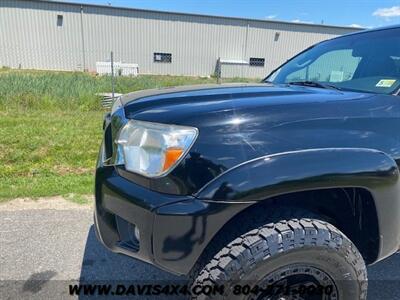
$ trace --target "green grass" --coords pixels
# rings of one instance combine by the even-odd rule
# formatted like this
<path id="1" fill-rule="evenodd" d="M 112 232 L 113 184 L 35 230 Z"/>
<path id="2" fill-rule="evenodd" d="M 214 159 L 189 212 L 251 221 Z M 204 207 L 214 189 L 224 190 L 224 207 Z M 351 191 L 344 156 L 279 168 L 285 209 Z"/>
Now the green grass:
<path id="1" fill-rule="evenodd" d="M 0 168 L 0 199 L 7 199 L 19 197 L 33 197 L 59 195 L 70 193 L 87 194 L 92 193 L 93 185 L 93 175 L 96 157 L 102 134 L 102 117 L 104 113 L 100 111 L 84 112 L 34 112 L 27 113 L 9 112 L 0 115 L 0 161 L 2 161 L 2 168 Z"/>
<path id="2" fill-rule="evenodd" d="M 111 91 L 111 79 L 107 76 L 94 76 L 90 74 L 78 72 L 62 72 L 28 71 L 4 69 L 0 73 L 0 110 L 47 110 L 68 110 L 91 111 L 99 109 L 99 97 L 95 96 L 98 93 Z M 216 83 L 216 78 L 185 77 L 181 76 L 159 76 L 143 75 L 136 78 L 124 77 L 120 77 L 116 78 L 115 91 L 119 93 L 126 93 L 138 90 L 182 85 Z M 243 79 L 236 78 L 223 81 L 231 82 L 238 81 L 243 81 Z"/>
<path id="3" fill-rule="evenodd" d="M 102 92 L 111 92 L 110 77 L 100 77 L 85 73 L 13 70 L 0 67 L 0 201 L 21 197 L 35 198 L 44 196 L 65 195 L 78 203 L 83 203 L 85 198 L 81 196 L 93 193 L 95 163 L 102 136 L 102 119 L 105 112 L 101 107 L 99 98 L 94 94 Z M 140 76 L 136 78 L 116 78 L 116 92 L 123 93 L 144 89 L 191 84 L 215 83 L 215 79 L 207 78 L 172 76 Z M 230 79 L 225 82 L 244 81 L 240 79 Z"/>

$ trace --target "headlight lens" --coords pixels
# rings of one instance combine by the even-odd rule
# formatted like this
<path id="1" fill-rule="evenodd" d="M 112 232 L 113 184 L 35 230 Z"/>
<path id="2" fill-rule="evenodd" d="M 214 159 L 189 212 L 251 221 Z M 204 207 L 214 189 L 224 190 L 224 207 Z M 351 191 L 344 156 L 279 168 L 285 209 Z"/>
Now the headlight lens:
<path id="1" fill-rule="evenodd" d="M 130 120 L 121 130 L 116 141 L 118 148 L 116 163 L 125 165 L 125 169 L 148 177 L 157 177 L 165 175 L 172 170 L 187 153 L 194 142 L 198 134 L 197 128 L 191 127 L 173 125 L 161 124 L 149 122 Z"/>

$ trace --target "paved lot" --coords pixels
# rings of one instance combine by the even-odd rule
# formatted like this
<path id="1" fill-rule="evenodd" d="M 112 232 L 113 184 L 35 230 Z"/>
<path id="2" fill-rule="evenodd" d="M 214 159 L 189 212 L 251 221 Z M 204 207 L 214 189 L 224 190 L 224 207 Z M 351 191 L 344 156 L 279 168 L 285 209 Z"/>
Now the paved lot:
<path id="1" fill-rule="evenodd" d="M 0 206 L 0 299 L 24 298 L 35 299 L 54 298 L 62 298 L 69 299 L 68 293 L 68 285 L 75 282 L 88 280 L 105 281 L 111 280 L 120 281 L 128 280 L 142 283 L 156 280 L 161 281 L 177 280 L 178 278 L 157 269 L 147 264 L 119 255 L 108 252 L 97 242 L 93 229 L 91 208 L 62 203 L 54 207 L 41 204 L 41 209 L 34 205 L 25 205 L 26 209 L 21 206 Z M 397 255 L 369 268 L 370 287 L 369 299 L 400 299 L 400 255 Z"/>

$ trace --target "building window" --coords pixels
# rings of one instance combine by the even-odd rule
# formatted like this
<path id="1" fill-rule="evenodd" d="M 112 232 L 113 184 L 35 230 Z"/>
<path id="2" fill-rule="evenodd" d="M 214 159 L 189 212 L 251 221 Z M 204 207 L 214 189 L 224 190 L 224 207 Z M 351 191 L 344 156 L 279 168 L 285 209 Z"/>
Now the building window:
<path id="1" fill-rule="evenodd" d="M 172 63 L 172 54 L 170 53 L 154 53 L 154 62 L 167 63 Z"/>
<path id="2" fill-rule="evenodd" d="M 62 27 L 63 25 L 63 15 L 57 15 L 57 25 L 58 27 Z"/>
<path id="3" fill-rule="evenodd" d="M 250 57 L 249 64 L 250 66 L 263 67 L 265 66 L 265 58 L 258 58 Z"/>

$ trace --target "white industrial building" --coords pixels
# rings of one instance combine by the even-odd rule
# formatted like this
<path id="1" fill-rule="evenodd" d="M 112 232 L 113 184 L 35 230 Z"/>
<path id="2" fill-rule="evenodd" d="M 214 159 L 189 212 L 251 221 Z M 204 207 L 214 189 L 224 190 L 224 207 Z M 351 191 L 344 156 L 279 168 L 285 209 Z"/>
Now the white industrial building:
<path id="1" fill-rule="evenodd" d="M 222 76 L 227 77 L 262 77 L 299 51 L 317 42 L 357 30 L 355 28 L 227 17 L 156 11 L 53 1 L 15 0 L 0 0 L 0 66 L 28 69 L 74 70 L 96 71 L 96 62 L 108 61 L 113 50 L 115 62 L 138 64 L 140 74 L 161 74 L 206 76 L 214 74 L 218 58 L 222 63 Z"/>

